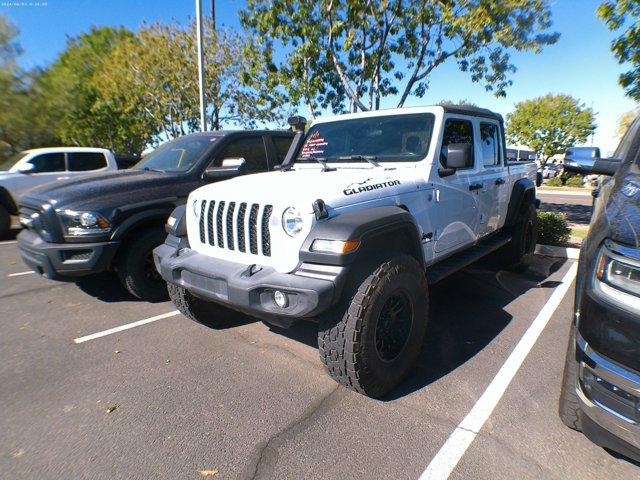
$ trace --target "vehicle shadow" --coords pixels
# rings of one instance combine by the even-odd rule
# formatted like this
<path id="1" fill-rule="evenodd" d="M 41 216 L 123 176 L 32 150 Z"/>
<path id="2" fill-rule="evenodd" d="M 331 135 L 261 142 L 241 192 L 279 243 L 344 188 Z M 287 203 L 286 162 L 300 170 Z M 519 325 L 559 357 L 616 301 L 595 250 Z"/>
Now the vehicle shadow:
<path id="1" fill-rule="evenodd" d="M 88 295 L 93 297 L 98 300 L 109 303 L 129 301 L 141 301 L 129 293 L 122 285 L 114 273 L 110 272 L 103 272 L 79 278 L 73 282 L 82 291 Z"/>
<path id="2" fill-rule="evenodd" d="M 500 270 L 489 260 L 479 262 L 430 287 L 429 327 L 416 366 L 402 384 L 381 400 L 393 401 L 419 390 L 443 377 L 468 361 L 485 348 L 511 322 L 512 317 L 504 308 L 513 300 L 531 289 L 551 289 L 557 286 L 556 282 L 547 281 L 548 277 L 563 266 L 568 260 L 536 256 L 533 264 L 526 273 L 519 274 Z M 287 330 L 270 325 L 270 331 L 317 348 L 317 324 L 310 322 L 299 322 Z"/>

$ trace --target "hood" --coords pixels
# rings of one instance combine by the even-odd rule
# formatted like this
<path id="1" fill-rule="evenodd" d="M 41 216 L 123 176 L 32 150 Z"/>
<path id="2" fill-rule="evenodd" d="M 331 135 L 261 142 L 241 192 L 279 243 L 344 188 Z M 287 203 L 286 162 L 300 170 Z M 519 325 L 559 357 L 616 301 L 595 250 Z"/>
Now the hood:
<path id="1" fill-rule="evenodd" d="M 24 175 L 24 174 L 16 172 L 2 171 L 0 171 L 0 181 L 5 180 L 3 179 L 11 178 L 15 177 L 19 175 Z"/>
<path id="2" fill-rule="evenodd" d="M 416 190 L 415 173 L 413 167 L 390 170 L 380 168 L 339 168 L 334 171 L 323 172 L 320 168 L 306 168 L 298 170 L 279 171 L 243 176 L 199 188 L 190 195 L 190 201 L 201 199 L 217 199 L 241 202 L 268 204 L 284 209 L 290 206 L 296 206 L 302 213 L 313 213 L 312 205 L 315 200 L 322 199 L 330 212 L 341 207 L 397 195 Z"/>
<path id="3" fill-rule="evenodd" d="M 171 191 L 185 174 L 164 173 L 151 171 L 131 170 L 98 173 L 75 179 L 59 181 L 29 190 L 20 198 L 29 204 L 37 204 L 50 203 L 56 208 L 64 207 L 79 210 L 85 208 L 92 210 L 99 210 L 105 207 L 113 207 L 133 202 L 140 202 L 157 199 L 160 190 L 165 189 L 167 197 L 171 195 Z"/>

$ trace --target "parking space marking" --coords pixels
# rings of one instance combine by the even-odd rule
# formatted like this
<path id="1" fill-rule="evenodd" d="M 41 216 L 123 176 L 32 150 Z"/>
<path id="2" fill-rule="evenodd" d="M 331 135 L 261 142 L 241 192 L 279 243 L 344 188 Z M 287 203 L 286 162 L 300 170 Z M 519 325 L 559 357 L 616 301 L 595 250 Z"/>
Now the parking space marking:
<path id="1" fill-rule="evenodd" d="M 133 328 L 163 319 L 175 316 L 180 314 L 180 312 L 176 310 L 169 312 L 145 319 L 116 327 L 110 329 L 74 339 L 74 343 L 78 344 L 112 334 L 129 329 Z"/>
<path id="2" fill-rule="evenodd" d="M 557 287 L 484 392 L 471 410 L 455 429 L 421 475 L 419 480 L 447 480 L 450 475 L 476 437 L 486 421 L 490 416 L 555 311 L 563 299 L 576 276 L 577 268 L 577 261 L 569 269 L 562 279 L 561 284 Z"/>
<path id="3" fill-rule="evenodd" d="M 0 242 L 0 245 L 8 245 L 17 243 L 17 241 L 16 240 L 13 240 L 9 241 L 4 241 Z"/>
<path id="4" fill-rule="evenodd" d="M 21 276 L 29 274 L 33 274 L 36 272 L 32 271 L 26 271 L 22 272 L 19 272 L 6 275 L 9 277 L 14 277 Z"/>

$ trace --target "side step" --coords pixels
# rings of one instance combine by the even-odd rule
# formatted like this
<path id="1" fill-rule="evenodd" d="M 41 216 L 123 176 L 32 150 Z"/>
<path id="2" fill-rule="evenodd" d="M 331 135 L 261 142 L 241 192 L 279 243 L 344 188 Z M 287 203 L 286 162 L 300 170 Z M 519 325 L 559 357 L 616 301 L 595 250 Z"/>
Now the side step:
<path id="1" fill-rule="evenodd" d="M 496 235 L 474 246 L 461 251 L 427 268 L 426 273 L 427 280 L 429 284 L 437 283 L 446 277 L 467 266 L 505 245 L 511 240 L 511 236 L 500 235 Z"/>

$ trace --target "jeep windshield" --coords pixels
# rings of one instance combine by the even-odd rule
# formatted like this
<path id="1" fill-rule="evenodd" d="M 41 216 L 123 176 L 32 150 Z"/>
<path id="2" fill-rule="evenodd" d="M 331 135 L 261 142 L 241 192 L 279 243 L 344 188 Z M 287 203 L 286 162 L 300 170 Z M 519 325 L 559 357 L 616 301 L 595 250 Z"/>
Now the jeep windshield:
<path id="1" fill-rule="evenodd" d="M 432 136 L 435 117 L 432 113 L 421 113 L 417 114 L 387 115 L 382 116 L 348 119 L 316 124 L 310 128 L 296 161 L 300 163 L 314 163 L 319 159 L 325 162 L 365 162 L 371 160 L 378 162 L 405 162 L 422 160 L 427 154 Z"/>
<path id="2" fill-rule="evenodd" d="M 179 172 L 189 170 L 202 156 L 211 146 L 217 137 L 213 136 L 190 136 L 175 139 L 163 144 L 143 158 L 133 168 L 143 170 L 148 170 L 166 172 Z"/>

